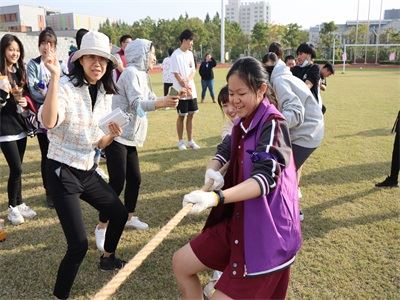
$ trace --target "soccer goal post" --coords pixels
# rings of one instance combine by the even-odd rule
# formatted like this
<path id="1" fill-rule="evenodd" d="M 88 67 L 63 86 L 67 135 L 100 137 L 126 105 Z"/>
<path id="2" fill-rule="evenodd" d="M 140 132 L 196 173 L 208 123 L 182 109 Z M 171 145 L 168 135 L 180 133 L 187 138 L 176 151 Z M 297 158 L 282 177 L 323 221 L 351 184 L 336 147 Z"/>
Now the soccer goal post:
<path id="1" fill-rule="evenodd" d="M 360 47 L 361 48 L 365 48 L 365 53 L 364 62 L 366 65 L 367 61 L 367 49 L 370 48 L 376 48 L 376 54 L 375 63 L 377 63 L 378 52 L 378 48 L 380 47 L 387 48 L 399 48 L 400 51 L 400 44 L 344 44 L 343 49 L 342 59 L 343 63 L 343 68 L 342 72 L 344 73 L 345 71 L 347 58 L 347 54 L 346 50 L 350 48 L 356 48 Z"/>

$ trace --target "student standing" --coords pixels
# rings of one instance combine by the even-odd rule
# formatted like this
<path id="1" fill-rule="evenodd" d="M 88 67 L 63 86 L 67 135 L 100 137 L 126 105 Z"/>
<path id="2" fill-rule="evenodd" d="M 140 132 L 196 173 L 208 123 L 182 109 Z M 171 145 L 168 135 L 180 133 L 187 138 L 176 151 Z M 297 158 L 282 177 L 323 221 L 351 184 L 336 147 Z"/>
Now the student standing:
<path id="1" fill-rule="evenodd" d="M 201 103 L 203 103 L 204 102 L 207 89 L 209 89 L 210 95 L 212 99 L 213 103 L 215 103 L 214 88 L 214 75 L 213 68 L 217 65 L 215 59 L 208 53 L 206 53 L 205 57 L 201 64 L 199 69 L 199 73 L 201 77 L 201 84 L 202 88 L 201 99 Z"/>
<path id="2" fill-rule="evenodd" d="M 119 78 L 123 71 L 127 65 L 127 62 L 125 56 L 125 52 L 124 52 L 126 47 L 133 39 L 133 37 L 131 35 L 127 34 L 122 36 L 121 36 L 119 41 L 120 45 L 120 50 L 116 53 L 116 57 L 118 61 L 118 66 L 115 71 L 116 73 L 116 80 L 117 82 Z"/>
<path id="3" fill-rule="evenodd" d="M 107 167 L 110 179 L 109 184 L 119 197 L 125 185 L 124 198 L 124 202 L 129 215 L 125 227 L 141 230 L 147 230 L 149 226 L 134 215 L 137 203 L 141 181 L 139 162 L 137 147 L 142 147 L 147 135 L 148 121 L 146 116 L 147 112 L 166 107 L 175 107 L 178 103 L 178 96 L 165 96 L 157 98 L 151 88 L 149 74 L 148 72 L 153 68 L 156 63 L 155 48 L 151 41 L 144 39 L 134 39 L 125 49 L 125 54 L 127 62 L 127 66 L 119 79 L 117 85 L 119 93 L 113 97 L 113 109 L 119 108 L 127 114 L 130 118 L 129 124 L 124 127 L 125 131 L 118 137 L 105 149 L 107 160 Z M 109 217 L 107 212 L 100 212 L 99 219 L 100 221 L 95 230 L 96 244 L 99 250 L 103 249 L 105 234 Z"/>
<path id="4" fill-rule="evenodd" d="M 52 28 L 47 26 L 39 35 L 38 44 L 40 56 L 30 60 L 27 65 L 28 86 L 31 98 L 36 104 L 38 108 L 44 103 L 47 92 L 48 85 L 52 75 L 43 62 L 44 52 L 49 46 L 54 51 L 56 51 L 57 43 L 57 37 Z M 46 203 L 48 207 L 53 207 L 53 201 L 48 193 L 48 186 L 45 174 L 46 163 L 49 143 L 47 135 L 47 131 L 40 123 L 37 136 L 41 154 L 41 174 L 46 196 Z"/>
<path id="5" fill-rule="evenodd" d="M 194 79 L 196 72 L 196 68 L 194 58 L 192 51 L 194 34 L 191 30 L 187 29 L 180 34 L 179 39 L 181 44 L 179 48 L 175 50 L 171 57 L 171 71 L 173 74 L 173 87 L 179 92 L 182 88 L 186 89 L 188 94 L 186 98 L 180 98 L 177 109 L 178 115 L 177 122 L 178 146 L 178 150 L 186 150 L 188 147 L 192 149 L 200 149 L 200 147 L 193 139 L 193 122 L 194 114 L 198 112 L 197 95 Z M 187 146 L 183 138 L 183 133 L 185 116 L 186 118 L 186 128 L 188 141 Z"/>
<path id="6" fill-rule="evenodd" d="M 109 123 L 109 134 L 104 135 L 98 125 L 100 119 L 111 111 L 112 97 L 116 90 L 112 77 L 113 68 L 117 66 L 117 59 L 110 53 L 109 40 L 104 34 L 96 32 L 88 32 L 83 37 L 80 50 L 76 51 L 71 60 L 75 65 L 71 73 L 60 81 L 60 68 L 53 48 L 49 44 L 44 50 L 44 63 L 51 74 L 51 78 L 45 102 L 41 107 L 38 114 L 40 121 L 48 130 L 49 143 L 48 159 L 46 166 L 46 172 L 49 194 L 53 197 L 54 205 L 67 241 L 67 251 L 60 264 L 53 293 L 58 299 L 67 299 L 81 263 L 85 256 L 88 249 L 88 242 L 80 204 L 80 198 L 101 212 L 108 213 L 109 221 L 104 247 L 105 251 L 100 258 L 99 266 L 101 270 L 113 270 L 122 268 L 125 262 L 115 257 L 115 251 L 127 219 L 127 211 L 113 190 L 95 171 L 94 156 L 96 147 L 102 149 L 111 143 L 113 139 L 121 134 L 121 128 L 115 123 Z"/>
<path id="7" fill-rule="evenodd" d="M 25 218 L 32 218 L 36 216 L 36 212 L 24 203 L 22 197 L 22 164 L 24 155 L 26 148 L 27 136 L 23 124 L 21 113 L 27 106 L 27 101 L 22 92 L 27 90 L 26 81 L 26 75 L 24 63 L 24 49 L 22 43 L 16 36 L 9 34 L 5 34 L 0 41 L 0 75 L 2 75 L 2 79 L 0 79 L 0 146 L 9 167 L 9 176 L 7 185 L 8 201 L 8 220 L 14 225 L 18 225 L 24 222 Z M 18 94 L 12 93 L 12 86 L 21 90 Z"/>
<path id="8" fill-rule="evenodd" d="M 202 298 L 202 290 L 197 274 L 208 267 L 224 272 L 215 286 L 216 290 L 213 296 L 217 299 L 224 298 L 261 299 L 281 299 L 285 297 L 290 275 L 290 266 L 294 261 L 301 244 L 301 236 L 298 205 L 296 174 L 292 156 L 288 127 L 283 116 L 265 97 L 268 84 L 267 76 L 260 62 L 248 57 L 237 60 L 231 68 L 227 76 L 230 100 L 235 106 L 240 119 L 233 128 L 230 143 L 224 142 L 218 146 L 216 154 L 207 167 L 215 172 L 206 172 L 205 180 L 214 179 L 213 192 L 194 191 L 184 196 L 183 205 L 193 204 L 191 213 L 199 213 L 208 208 L 213 207 L 203 230 L 200 234 L 176 252 L 173 258 L 173 268 L 183 299 Z M 218 171 L 226 162 L 230 161 L 225 180 Z"/>
<path id="9" fill-rule="evenodd" d="M 173 80 L 172 78 L 173 74 L 171 73 L 171 69 L 170 62 L 171 56 L 174 51 L 174 49 L 173 48 L 169 48 L 168 51 L 168 56 L 164 58 L 163 62 L 162 63 L 162 76 L 164 92 L 164 96 L 166 96 L 168 93 L 169 89 L 173 84 Z"/>

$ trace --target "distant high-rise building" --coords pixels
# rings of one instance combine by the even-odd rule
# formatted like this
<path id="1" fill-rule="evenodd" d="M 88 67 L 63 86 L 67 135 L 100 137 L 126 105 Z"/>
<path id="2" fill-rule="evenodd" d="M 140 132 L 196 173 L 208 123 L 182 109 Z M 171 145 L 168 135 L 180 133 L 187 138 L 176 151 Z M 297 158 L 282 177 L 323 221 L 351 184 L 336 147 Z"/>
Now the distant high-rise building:
<path id="1" fill-rule="evenodd" d="M 226 18 L 230 21 L 239 23 L 240 26 L 244 32 L 249 33 L 251 32 L 255 24 L 259 22 L 269 23 L 271 19 L 271 9 L 270 4 L 265 1 L 249 2 L 242 3 L 241 0 L 230 0 L 226 6 Z"/>
<path id="2" fill-rule="evenodd" d="M 385 10 L 384 13 L 384 18 L 385 20 L 389 20 L 400 19 L 400 9 L 392 9 L 388 10 Z"/>

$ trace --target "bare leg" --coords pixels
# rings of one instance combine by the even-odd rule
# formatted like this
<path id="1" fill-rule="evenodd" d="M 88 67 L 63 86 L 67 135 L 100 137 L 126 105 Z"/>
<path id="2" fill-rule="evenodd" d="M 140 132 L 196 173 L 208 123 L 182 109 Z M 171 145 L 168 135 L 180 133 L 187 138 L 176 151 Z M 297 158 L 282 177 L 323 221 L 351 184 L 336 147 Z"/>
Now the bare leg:
<path id="1" fill-rule="evenodd" d="M 183 128 L 184 116 L 178 116 L 176 124 L 177 132 L 178 136 L 178 140 L 182 140 L 183 136 Z"/>
<path id="2" fill-rule="evenodd" d="M 203 299 L 203 293 L 202 289 L 197 273 L 203 270 L 207 269 L 196 256 L 191 248 L 190 244 L 187 244 L 174 253 L 173 260 L 173 270 L 181 293 L 182 299 Z"/>
<path id="3" fill-rule="evenodd" d="M 193 120 L 194 114 L 188 114 L 186 122 L 186 129 L 187 133 L 188 141 L 191 141 L 192 140 L 192 136 Z"/>

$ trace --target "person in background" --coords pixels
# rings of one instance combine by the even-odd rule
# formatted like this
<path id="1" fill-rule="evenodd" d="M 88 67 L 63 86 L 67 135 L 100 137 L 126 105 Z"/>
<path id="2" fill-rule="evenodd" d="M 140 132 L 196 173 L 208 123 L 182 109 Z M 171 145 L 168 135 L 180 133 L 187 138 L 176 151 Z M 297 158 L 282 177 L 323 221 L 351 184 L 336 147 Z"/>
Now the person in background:
<path id="1" fill-rule="evenodd" d="M 57 37 L 52 28 L 47 26 L 39 35 L 38 44 L 40 56 L 30 60 L 27 65 L 27 75 L 29 92 L 32 99 L 36 104 L 38 108 L 44 103 L 47 92 L 49 82 L 51 78 L 51 74 L 43 62 L 44 50 L 51 46 L 53 51 L 56 51 L 57 43 Z M 46 198 L 47 207 L 54 208 L 53 201 L 49 195 L 47 181 L 45 174 L 45 169 L 47 158 L 48 148 L 49 142 L 47 136 L 47 131 L 40 123 L 37 136 L 41 154 L 41 171 L 43 186 L 45 190 Z"/>
<path id="2" fill-rule="evenodd" d="M 322 97 L 320 91 L 324 91 L 326 90 L 327 84 L 326 78 L 330 76 L 335 74 L 335 71 L 334 66 L 330 63 L 328 62 L 323 65 L 324 66 L 320 69 L 320 73 L 319 96 L 318 94 L 319 100 L 322 104 L 322 111 L 324 115 L 326 111 L 326 108 L 324 104 L 323 105 Z"/>
<path id="3" fill-rule="evenodd" d="M 104 148 L 110 144 L 114 138 L 120 135 L 123 130 L 116 124 L 111 122 L 108 126 L 108 134 L 103 133 L 98 124 L 100 119 L 111 112 L 112 95 L 116 93 L 116 89 L 112 76 L 112 71 L 117 65 L 117 60 L 110 52 L 108 37 L 101 33 L 88 31 L 83 37 L 80 50 L 76 51 L 71 59 L 75 65 L 71 73 L 60 80 L 60 67 L 56 57 L 55 49 L 49 44 L 43 49 L 45 66 L 51 72 L 51 78 L 46 98 L 38 113 L 39 120 L 48 130 L 49 143 L 48 159 L 46 166 L 49 193 L 53 198 L 55 208 L 67 242 L 67 251 L 60 264 L 53 293 L 58 299 L 69 299 L 71 289 L 80 266 L 88 249 L 88 242 L 81 207 L 80 198 L 101 212 L 109 216 L 108 230 L 105 238 L 104 251 L 100 258 L 99 268 L 104 271 L 112 271 L 121 269 L 126 263 L 114 255 L 128 216 L 126 209 L 113 190 L 95 171 L 94 157 L 95 147 Z"/>
<path id="4" fill-rule="evenodd" d="M 289 69 L 293 68 L 296 64 L 296 61 L 294 56 L 292 55 L 287 55 L 284 60 L 285 64 L 289 67 Z"/>
<path id="5" fill-rule="evenodd" d="M 137 147 L 142 147 L 147 135 L 148 120 L 146 115 L 148 111 L 153 111 L 157 109 L 169 107 L 175 107 L 178 103 L 178 96 L 165 96 L 157 98 L 151 88 L 149 81 L 149 71 L 153 68 L 156 63 L 155 48 L 151 41 L 144 39 L 134 39 L 125 49 L 125 54 L 127 66 L 117 82 L 118 94 L 113 97 L 113 109 L 119 108 L 127 114 L 130 118 L 129 124 L 124 127 L 125 131 L 118 137 L 105 149 L 107 160 L 107 167 L 110 179 L 109 184 L 119 197 L 125 185 L 124 198 L 125 206 L 128 212 L 128 219 L 124 227 L 140 230 L 147 230 L 149 226 L 147 223 L 141 221 L 135 214 L 141 181 L 141 177 Z M 107 229 L 107 223 L 109 219 L 108 213 L 104 211 L 99 214 L 99 223 L 96 227 L 95 231 L 96 243 L 98 249 L 103 252 L 104 241 Z"/>
<path id="6" fill-rule="evenodd" d="M 117 82 L 121 74 L 127 65 L 127 62 L 125 56 L 124 51 L 126 47 L 133 39 L 133 38 L 131 35 L 127 34 L 122 36 L 121 36 L 119 40 L 120 46 L 120 50 L 116 53 L 115 57 L 117 58 L 118 62 L 118 66 L 116 70 L 115 69 L 116 75 L 116 82 Z"/>
<path id="7" fill-rule="evenodd" d="M 213 180 L 213 192 L 207 192 L 196 190 L 184 196 L 183 205 L 193 204 L 190 212 L 198 214 L 208 208 L 212 209 L 202 232 L 173 255 L 173 270 L 181 292 L 182 299 L 202 299 L 202 290 L 197 274 L 208 268 L 216 269 L 224 272 L 215 286 L 214 299 L 281 299 L 285 298 L 290 276 L 290 266 L 294 261 L 301 244 L 301 233 L 298 207 L 296 174 L 292 154 L 288 128 L 284 117 L 268 100 L 265 96 L 268 86 L 268 77 L 261 63 L 250 57 L 237 59 L 227 74 L 230 102 L 234 104 L 240 120 L 233 128 L 231 138 L 226 138 L 217 148 L 217 153 L 207 166 L 205 181 Z M 218 170 L 229 161 L 229 166 L 224 180 Z"/>
<path id="8" fill-rule="evenodd" d="M 177 109 L 178 116 L 177 121 L 178 149 L 181 150 L 186 150 L 188 147 L 196 150 L 201 148 L 193 139 L 193 122 L 194 114 L 198 112 L 197 95 L 194 79 L 196 72 L 196 68 L 193 53 L 192 53 L 194 33 L 191 30 L 187 29 L 180 34 L 179 39 L 181 44 L 179 48 L 175 50 L 171 57 L 171 71 L 173 74 L 173 87 L 178 91 L 184 88 L 187 92 L 187 97 L 180 99 Z M 184 120 L 186 116 L 186 128 L 188 141 L 187 146 L 183 138 Z"/>
<path id="9" fill-rule="evenodd" d="M 9 176 L 7 184 L 8 204 L 8 220 L 14 225 L 18 225 L 24 222 L 26 218 L 32 218 L 36 216 L 36 212 L 24 203 L 22 196 L 22 164 L 26 148 L 27 138 L 24 127 L 21 114 L 28 104 L 26 99 L 22 94 L 27 91 L 26 80 L 27 82 L 24 61 L 24 50 L 23 45 L 19 39 L 15 36 L 10 34 L 6 34 L 1 38 L 0 45 L 0 73 L 1 77 L 0 82 L 0 147 L 9 167 Z"/>
<path id="10" fill-rule="evenodd" d="M 68 72 L 69 74 L 72 70 L 74 65 L 71 61 L 71 59 L 74 53 L 75 52 L 80 49 L 81 42 L 83 37 L 88 31 L 88 30 L 84 28 L 79 28 L 81 29 L 77 30 L 75 38 L 76 38 L 76 45 L 77 45 L 76 49 L 69 54 L 68 62 L 67 64 Z"/>
<path id="11" fill-rule="evenodd" d="M 173 48 L 169 48 L 168 51 L 168 56 L 164 58 L 163 62 L 162 63 L 162 79 L 163 83 L 164 95 L 165 97 L 168 93 L 169 89 L 173 84 L 173 80 L 172 78 L 173 74 L 171 73 L 170 66 L 170 58 L 174 50 Z"/>
<path id="12" fill-rule="evenodd" d="M 201 103 L 203 103 L 204 102 L 207 89 L 208 87 L 213 103 L 215 103 L 214 88 L 214 74 L 213 69 L 217 64 L 214 58 L 208 53 L 206 53 L 204 59 L 201 64 L 199 69 L 199 73 L 201 77 L 201 84 L 202 88 L 201 99 Z"/>
<path id="13" fill-rule="evenodd" d="M 395 132 L 395 138 L 393 148 L 391 164 L 391 171 L 389 176 L 387 176 L 385 180 L 379 183 L 376 183 L 375 186 L 380 188 L 393 187 L 398 187 L 398 178 L 400 166 L 400 111 L 399 111 L 393 127 L 392 129 L 392 133 Z"/>

